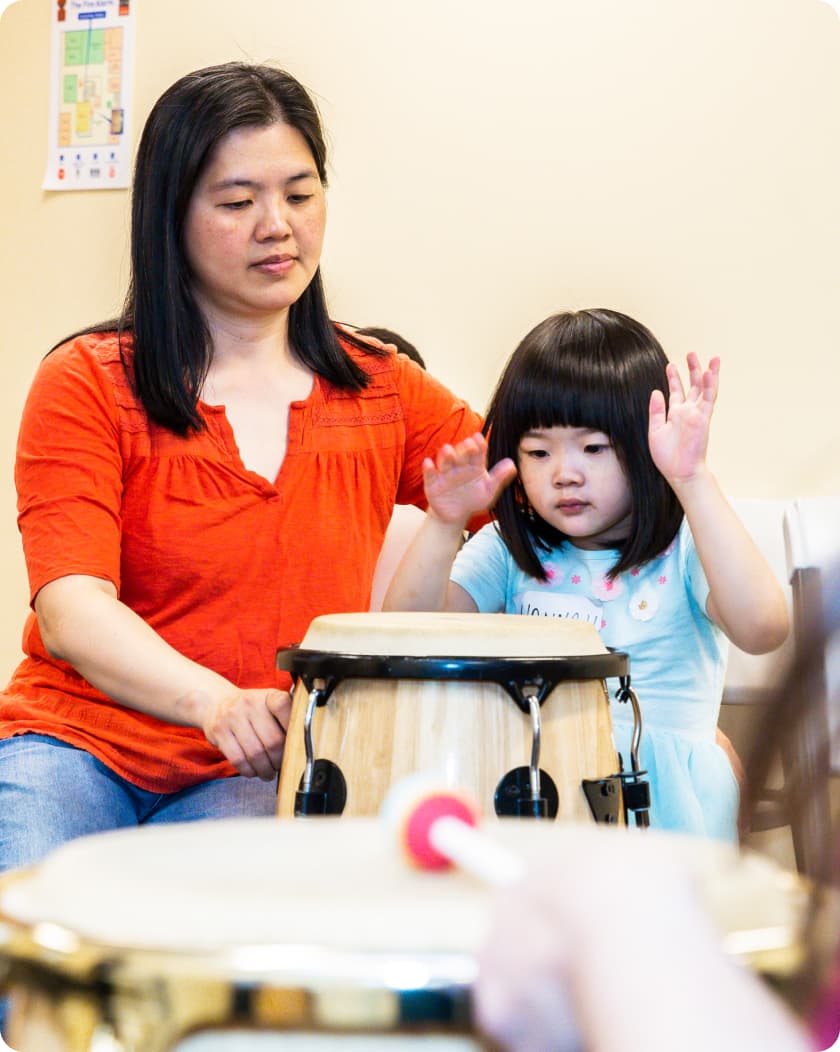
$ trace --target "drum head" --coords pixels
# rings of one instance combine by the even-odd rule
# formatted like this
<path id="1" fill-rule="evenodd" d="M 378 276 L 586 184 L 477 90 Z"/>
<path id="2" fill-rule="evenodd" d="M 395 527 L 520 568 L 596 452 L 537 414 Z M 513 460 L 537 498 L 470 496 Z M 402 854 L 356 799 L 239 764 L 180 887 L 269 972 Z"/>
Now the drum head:
<path id="1" fill-rule="evenodd" d="M 72 934 L 76 940 L 106 947 L 200 954 L 256 947 L 307 946 L 361 952 L 473 954 L 485 939 L 492 890 L 464 872 L 429 873 L 408 866 L 383 822 L 377 819 L 282 820 L 269 818 L 195 822 L 113 832 L 84 838 L 62 846 L 37 867 L 0 878 L 0 918 L 16 928 L 50 925 Z M 589 836 L 643 836 L 681 854 L 694 872 L 721 934 L 740 956 L 755 957 L 745 935 L 761 931 L 766 944 L 793 945 L 809 895 L 803 880 L 757 853 L 740 851 L 730 845 L 672 834 L 582 826 L 490 821 L 483 826 L 493 838 L 536 866 L 548 855 L 560 857 Z M 761 939 L 751 940 L 758 954 Z"/>
<path id="2" fill-rule="evenodd" d="M 588 623 L 566 619 L 507 614 L 403 612 L 374 612 L 327 615 L 314 618 L 301 644 L 303 648 L 349 654 L 422 656 L 525 657 L 565 656 L 606 653 L 606 648 L 596 628 Z"/>
<path id="3" fill-rule="evenodd" d="M 403 1047 L 403 1038 L 428 1040 L 448 1052 L 482 1047 L 472 1025 L 470 991 L 476 975 L 476 954 L 488 934 L 493 891 L 464 873 L 426 873 L 409 869 L 381 821 L 349 818 L 290 822 L 270 818 L 190 823 L 103 834 L 69 843 L 36 868 L 0 877 L 0 957 L 9 967 L 11 1041 L 24 1052 L 102 1047 L 142 1048 L 144 1052 L 281 1047 L 264 1037 L 249 1047 L 242 1027 L 292 1036 L 291 1049 L 333 1048 L 332 1041 L 366 1035 L 371 1050 Z M 731 953 L 757 968 L 779 976 L 797 960 L 797 936 L 809 895 L 802 883 L 761 857 L 669 835 L 669 849 L 684 852 Z M 487 831 L 533 865 L 580 849 L 581 837 L 658 835 L 586 826 L 494 822 Z M 309 1041 L 321 1033 L 324 1044 Z"/>

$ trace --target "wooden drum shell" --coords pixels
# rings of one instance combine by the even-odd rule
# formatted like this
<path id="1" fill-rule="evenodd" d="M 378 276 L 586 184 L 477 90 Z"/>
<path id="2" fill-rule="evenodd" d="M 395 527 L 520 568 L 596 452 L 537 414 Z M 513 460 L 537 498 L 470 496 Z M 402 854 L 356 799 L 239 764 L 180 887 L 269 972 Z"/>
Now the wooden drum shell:
<path id="1" fill-rule="evenodd" d="M 448 787 L 470 792 L 485 815 L 493 815 L 496 786 L 507 772 L 530 763 L 532 732 L 530 717 L 498 683 L 458 679 L 343 678 L 337 682 L 326 704 L 316 709 L 313 721 L 314 756 L 338 764 L 347 783 L 346 816 L 375 816 L 390 787 L 415 772 L 430 773 Z M 488 658 L 567 658 L 608 653 L 593 627 L 580 623 L 511 615 L 397 614 L 334 615 L 315 619 L 301 646 L 322 651 L 329 670 L 331 652 L 339 665 L 343 656 L 354 654 Z M 607 778 L 618 772 L 607 691 L 603 679 L 560 681 L 541 703 L 541 767 L 558 786 L 558 819 L 591 821 L 591 812 L 580 784 L 585 779 Z M 304 719 L 310 696 L 305 683 L 297 681 L 278 795 L 278 814 L 287 818 L 295 814 L 295 798 L 305 766 Z"/>

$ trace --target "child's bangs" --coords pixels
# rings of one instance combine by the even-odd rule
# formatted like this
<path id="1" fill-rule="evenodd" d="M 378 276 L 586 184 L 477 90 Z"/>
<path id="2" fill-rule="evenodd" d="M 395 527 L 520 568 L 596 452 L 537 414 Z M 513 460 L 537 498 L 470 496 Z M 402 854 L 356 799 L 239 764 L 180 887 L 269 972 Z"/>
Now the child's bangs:
<path id="1" fill-rule="evenodd" d="M 542 375 L 531 376 L 511 402 L 511 414 L 514 418 L 513 429 L 520 434 L 532 429 L 545 429 L 558 426 L 593 429 L 612 436 L 624 415 L 621 409 L 621 401 L 617 396 L 615 376 L 607 376 L 606 371 L 591 367 L 593 363 L 567 361 L 558 368 L 543 371 Z"/>

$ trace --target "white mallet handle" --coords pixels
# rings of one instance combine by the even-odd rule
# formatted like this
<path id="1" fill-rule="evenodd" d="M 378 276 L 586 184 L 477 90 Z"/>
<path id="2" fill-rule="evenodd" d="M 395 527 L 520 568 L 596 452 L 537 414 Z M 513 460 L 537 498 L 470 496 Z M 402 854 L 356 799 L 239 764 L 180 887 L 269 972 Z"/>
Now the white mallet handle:
<path id="1" fill-rule="evenodd" d="M 429 841 L 438 852 L 456 864 L 462 869 L 492 885 L 501 886 L 513 883 L 525 875 L 525 865 L 520 858 L 480 830 L 455 817 L 443 816 L 434 821 L 429 828 Z"/>

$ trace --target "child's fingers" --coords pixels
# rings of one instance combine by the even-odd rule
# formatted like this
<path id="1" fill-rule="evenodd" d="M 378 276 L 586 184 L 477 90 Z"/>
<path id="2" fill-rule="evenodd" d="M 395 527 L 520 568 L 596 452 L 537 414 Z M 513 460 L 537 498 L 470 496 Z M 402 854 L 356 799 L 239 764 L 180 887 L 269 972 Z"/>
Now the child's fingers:
<path id="1" fill-rule="evenodd" d="M 689 397 L 698 397 L 703 388 L 703 383 L 704 371 L 698 355 L 691 351 L 686 357 L 689 378 L 690 392 Z"/>
<path id="2" fill-rule="evenodd" d="M 435 464 L 438 471 L 444 471 L 452 467 L 456 461 L 456 449 L 450 444 L 445 444 L 439 449 L 435 460 Z"/>
<path id="3" fill-rule="evenodd" d="M 710 360 L 709 367 L 703 375 L 702 390 L 702 397 L 705 402 L 714 404 L 718 393 L 719 385 L 720 359 L 716 357 Z"/>
<path id="4" fill-rule="evenodd" d="M 669 398 L 671 405 L 677 405 L 682 403 L 685 399 L 685 394 L 681 378 L 677 366 L 673 363 L 668 363 L 666 370 L 669 388 Z"/>
<path id="5" fill-rule="evenodd" d="M 438 468 L 434 460 L 427 456 L 423 461 L 421 466 L 424 488 L 428 496 L 429 489 L 435 484 L 439 476 Z"/>
<path id="6" fill-rule="evenodd" d="M 463 447 L 464 463 L 470 466 L 476 466 L 486 464 L 487 453 L 486 442 L 483 438 L 483 436 L 477 435 L 464 440 Z"/>
<path id="7" fill-rule="evenodd" d="M 445 469 L 467 465 L 471 466 L 482 462 L 486 456 L 486 438 L 478 432 L 463 439 L 457 445 L 445 444 L 438 452 L 437 461 L 439 469 Z"/>
<path id="8" fill-rule="evenodd" d="M 649 426 L 648 430 L 649 436 L 653 434 L 666 424 L 666 407 L 664 394 L 661 390 L 656 389 L 651 392 L 649 403 Z"/>
<path id="9" fill-rule="evenodd" d="M 517 474 L 517 469 L 513 460 L 509 458 L 504 458 L 496 463 L 489 471 L 489 475 L 493 482 L 497 487 L 496 492 L 497 494 L 515 478 Z"/>

